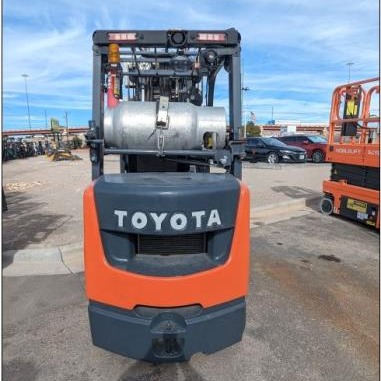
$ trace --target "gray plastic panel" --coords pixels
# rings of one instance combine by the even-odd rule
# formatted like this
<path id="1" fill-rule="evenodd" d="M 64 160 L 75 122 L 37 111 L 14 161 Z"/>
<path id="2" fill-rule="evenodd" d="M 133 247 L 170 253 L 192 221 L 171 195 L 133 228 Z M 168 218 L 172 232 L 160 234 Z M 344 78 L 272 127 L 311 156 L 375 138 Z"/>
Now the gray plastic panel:
<path id="1" fill-rule="evenodd" d="M 246 319 L 246 303 L 244 297 L 212 307 L 203 309 L 197 306 L 192 306 L 180 308 L 149 308 L 149 314 L 141 315 L 140 307 L 130 311 L 90 301 L 89 313 L 91 332 L 94 345 L 125 356 L 154 363 L 181 361 L 188 360 L 195 352 L 212 353 L 241 341 Z"/>
<path id="2" fill-rule="evenodd" d="M 125 173 L 101 176 L 95 183 L 94 190 L 100 229 L 127 233 L 171 235 L 196 233 L 234 228 L 238 203 L 240 186 L 236 178 L 229 174 L 179 173 Z M 164 213 L 168 213 L 159 226 L 150 213 L 155 213 L 156 219 Z M 201 213 L 206 213 L 197 217 L 191 213 Z"/>
<path id="3" fill-rule="evenodd" d="M 229 256 L 233 235 L 239 195 L 239 182 L 231 175 L 192 173 L 187 174 L 177 173 L 128 173 L 102 176 L 95 184 L 95 196 L 103 246 L 106 259 L 113 266 L 131 272 L 146 275 L 165 277 L 187 275 L 213 268 L 225 263 Z M 179 252 L 180 242 L 173 247 L 166 242 L 175 242 L 176 237 L 185 242 L 189 236 L 204 234 L 206 239 L 205 250 Z M 145 237 L 169 237 L 165 240 L 157 239 L 157 252 L 152 247 L 149 254 L 139 252 L 137 242 Z M 171 216 L 181 214 L 186 221 L 186 227 L 176 230 L 171 225 Z M 167 215 L 163 219 L 159 230 L 150 213 L 154 213 L 159 216 Z M 136 228 L 133 223 L 134 213 L 144 214 L 145 221 L 136 220 L 140 228 Z M 218 221 L 214 219 L 215 223 L 209 224 L 213 210 L 218 212 Z M 205 216 L 192 217 L 192 212 L 204 212 Z"/>

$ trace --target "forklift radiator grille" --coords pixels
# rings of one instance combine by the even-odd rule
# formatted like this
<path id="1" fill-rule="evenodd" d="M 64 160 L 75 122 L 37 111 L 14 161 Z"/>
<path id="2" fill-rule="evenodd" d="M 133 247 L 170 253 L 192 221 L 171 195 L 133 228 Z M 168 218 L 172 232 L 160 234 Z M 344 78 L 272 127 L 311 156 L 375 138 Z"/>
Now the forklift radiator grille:
<path id="1" fill-rule="evenodd" d="M 138 235 L 137 237 L 136 254 L 169 255 L 190 254 L 207 253 L 206 237 L 206 233 L 202 233 L 200 234 L 193 234 L 169 236 L 149 235 Z"/>

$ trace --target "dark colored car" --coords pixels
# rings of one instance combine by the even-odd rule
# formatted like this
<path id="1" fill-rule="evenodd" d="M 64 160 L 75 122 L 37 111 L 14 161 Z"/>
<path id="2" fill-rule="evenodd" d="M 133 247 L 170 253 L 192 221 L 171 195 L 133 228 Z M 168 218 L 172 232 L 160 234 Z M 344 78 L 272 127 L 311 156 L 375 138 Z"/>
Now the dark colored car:
<path id="1" fill-rule="evenodd" d="M 266 137 L 259 137 L 255 138 L 248 138 L 245 146 L 246 156 L 249 159 L 260 160 L 264 160 L 270 163 L 277 163 L 281 161 L 288 162 L 305 162 L 307 157 L 306 151 L 302 148 L 289 146 L 274 138 Z"/>
<path id="2" fill-rule="evenodd" d="M 317 135 L 290 135 L 288 136 L 277 137 L 277 139 L 288 145 L 292 146 L 296 146 L 305 149 L 307 152 L 307 158 L 312 160 L 313 162 L 318 163 L 325 161 L 325 153 L 327 141 L 324 137 Z"/>

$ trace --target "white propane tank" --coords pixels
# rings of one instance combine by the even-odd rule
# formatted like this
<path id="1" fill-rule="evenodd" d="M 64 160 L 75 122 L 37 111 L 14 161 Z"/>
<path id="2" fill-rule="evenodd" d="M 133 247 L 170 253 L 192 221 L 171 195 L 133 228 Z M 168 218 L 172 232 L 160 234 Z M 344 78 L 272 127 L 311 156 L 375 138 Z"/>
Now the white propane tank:
<path id="1" fill-rule="evenodd" d="M 164 150 L 202 150 L 205 133 L 212 133 L 215 138 L 215 148 L 223 148 L 225 144 L 226 128 L 225 108 L 221 107 L 199 107 L 190 103 L 170 102 L 168 106 L 168 117 L 166 126 L 161 130 L 156 126 L 157 118 L 157 102 L 124 101 L 119 103 L 116 107 L 106 109 L 104 116 L 104 137 L 106 145 L 110 147 L 154 150 L 158 148 L 158 134 L 164 134 Z"/>

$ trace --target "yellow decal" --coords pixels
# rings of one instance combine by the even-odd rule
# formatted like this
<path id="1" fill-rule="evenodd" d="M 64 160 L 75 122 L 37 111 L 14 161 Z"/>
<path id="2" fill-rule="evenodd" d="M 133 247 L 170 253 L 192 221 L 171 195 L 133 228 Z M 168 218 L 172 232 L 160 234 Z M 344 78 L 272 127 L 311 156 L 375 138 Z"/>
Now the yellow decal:
<path id="1" fill-rule="evenodd" d="M 363 213 L 366 213 L 367 209 L 367 203 L 349 198 L 348 197 L 347 204 L 347 208 L 353 210 Z"/>

